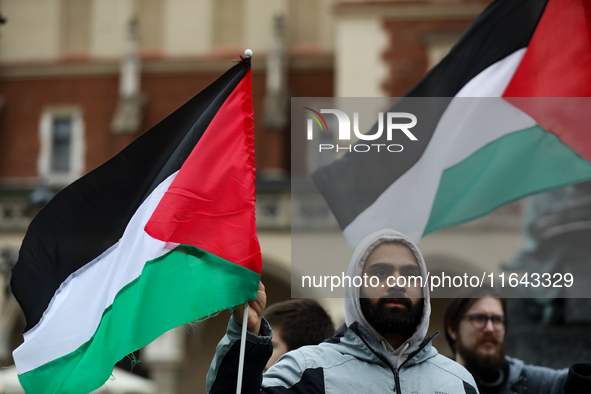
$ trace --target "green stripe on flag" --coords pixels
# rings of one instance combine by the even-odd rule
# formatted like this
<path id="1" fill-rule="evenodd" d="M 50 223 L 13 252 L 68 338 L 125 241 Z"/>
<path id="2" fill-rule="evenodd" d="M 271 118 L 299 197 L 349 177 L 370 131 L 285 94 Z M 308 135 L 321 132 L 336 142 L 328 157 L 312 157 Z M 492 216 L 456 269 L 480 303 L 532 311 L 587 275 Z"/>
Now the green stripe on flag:
<path id="1" fill-rule="evenodd" d="M 423 235 L 437 230 L 466 222 L 487 214 L 502 205 L 531 194 L 591 179 L 591 163 L 580 156 L 555 136 L 538 126 L 508 134 L 488 144 L 461 162 L 443 172 L 427 226 Z"/>
<path id="2" fill-rule="evenodd" d="M 74 394 L 87 393 L 98 388 L 107 381 L 112 372 L 113 365 L 128 354 L 145 346 L 161 334 L 175 327 L 241 304 L 248 300 L 256 298 L 260 275 L 246 268 L 227 261 L 196 247 L 181 245 L 168 253 L 146 263 L 140 276 L 119 291 L 112 304 L 105 310 L 98 328 L 92 338 L 73 352 L 19 376 L 20 382 L 27 393 L 62 394 Z M 116 354 L 114 358 L 107 355 Z"/>

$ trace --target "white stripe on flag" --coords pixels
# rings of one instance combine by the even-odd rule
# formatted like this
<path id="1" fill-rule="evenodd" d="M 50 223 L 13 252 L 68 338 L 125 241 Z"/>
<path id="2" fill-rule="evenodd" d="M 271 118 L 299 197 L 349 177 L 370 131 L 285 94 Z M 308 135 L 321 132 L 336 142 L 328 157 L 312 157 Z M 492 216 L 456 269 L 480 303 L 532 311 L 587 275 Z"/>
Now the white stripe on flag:
<path id="1" fill-rule="evenodd" d="M 121 289 L 140 275 L 146 262 L 161 256 L 177 246 L 154 239 L 144 231 L 144 227 L 178 172 L 171 175 L 156 188 L 141 205 L 130 221 L 118 243 L 68 277 L 62 284 L 52 299 L 40 322 L 32 329 L 24 334 L 24 343 L 13 352 L 15 363 L 19 374 L 25 373 L 53 360 L 64 356 L 74 351 L 92 337 L 98 327 L 105 309 L 112 304 L 115 297 Z"/>
<path id="2" fill-rule="evenodd" d="M 501 136 L 517 130 L 535 125 L 534 120 L 500 100 L 494 102 L 500 107 L 478 110 L 479 116 L 472 116 L 468 119 L 463 119 L 463 107 L 469 102 L 453 100 L 438 124 L 429 145 L 418 162 L 386 189 L 378 199 L 354 219 L 343 231 L 346 238 L 353 249 L 366 235 L 384 228 L 392 228 L 409 236 L 414 242 L 418 242 L 422 236 L 427 223 L 443 171 L 464 159 L 488 143 Z M 488 67 L 473 78 L 459 91 L 456 97 L 500 97 L 505 90 L 523 57 L 527 48 L 523 48 Z M 480 117 L 486 117 L 493 121 L 483 126 Z M 477 99 L 474 103 L 485 103 Z M 458 125 L 461 120 L 461 131 Z"/>
<path id="3" fill-rule="evenodd" d="M 431 140 L 419 161 L 385 190 L 376 201 L 353 220 L 343 231 L 353 249 L 366 235 L 384 228 L 391 228 L 405 234 L 415 242 L 419 241 L 427 224 L 443 171 L 465 159 L 475 152 L 489 143 L 509 133 L 534 126 L 536 122 L 530 117 L 500 98 L 454 98 L 438 124 Z"/>
<path id="4" fill-rule="evenodd" d="M 518 67 L 525 53 L 527 48 L 522 48 L 501 60 L 493 64 L 481 72 L 473 78 L 457 93 L 455 97 L 501 97 Z"/>

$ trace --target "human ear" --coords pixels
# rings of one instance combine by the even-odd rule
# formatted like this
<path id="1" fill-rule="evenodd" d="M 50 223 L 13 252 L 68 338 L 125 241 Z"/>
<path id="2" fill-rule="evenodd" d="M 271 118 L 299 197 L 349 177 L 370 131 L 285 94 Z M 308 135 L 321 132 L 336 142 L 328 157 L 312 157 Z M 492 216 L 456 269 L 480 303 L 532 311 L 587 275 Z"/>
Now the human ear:
<path id="1" fill-rule="evenodd" d="M 447 326 L 446 329 L 448 334 L 451 338 L 452 340 L 456 341 L 457 337 L 457 335 L 455 331 L 453 330 L 451 326 Z"/>

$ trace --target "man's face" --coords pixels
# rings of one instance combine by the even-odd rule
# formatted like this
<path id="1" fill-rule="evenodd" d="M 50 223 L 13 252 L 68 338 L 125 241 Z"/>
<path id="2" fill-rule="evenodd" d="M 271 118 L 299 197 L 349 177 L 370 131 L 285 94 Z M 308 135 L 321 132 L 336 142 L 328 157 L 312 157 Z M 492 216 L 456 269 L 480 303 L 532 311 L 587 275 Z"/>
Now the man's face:
<path id="1" fill-rule="evenodd" d="M 281 356 L 288 352 L 288 347 L 283 341 L 281 337 L 281 332 L 280 328 L 275 326 L 270 326 L 274 334 L 272 338 L 273 352 L 271 357 L 268 361 L 265 367 L 265 371 L 269 369 L 273 365 L 274 365 Z"/>
<path id="2" fill-rule="evenodd" d="M 410 276 L 421 277 L 420 269 L 411 250 L 406 245 L 385 243 L 375 248 L 369 256 L 363 270 L 363 276 L 367 275 L 367 286 L 361 287 L 360 303 L 363 314 L 371 325 L 383 335 L 400 335 L 406 338 L 410 337 L 420 322 L 423 311 L 423 304 L 422 291 L 419 280 L 416 287 L 414 280 L 408 280 Z M 406 277 L 406 286 L 398 287 L 394 281 L 401 276 Z M 401 278 L 398 284 L 404 284 Z M 371 281 L 371 277 L 377 277 Z"/>
<path id="3" fill-rule="evenodd" d="M 483 298 L 478 300 L 469 308 L 460 322 L 456 333 L 450 329 L 449 333 L 452 339 L 456 340 L 456 352 L 458 361 L 470 370 L 477 371 L 483 371 L 502 368 L 505 352 L 505 343 L 504 339 L 505 331 L 504 325 L 497 324 L 496 328 L 490 318 L 495 316 L 504 319 L 503 309 L 500 300 L 493 298 Z M 482 314 L 489 318 L 481 329 L 477 327 L 482 325 Z M 472 323 L 469 316 L 472 316 Z M 481 320 L 480 325 L 477 320 Z"/>

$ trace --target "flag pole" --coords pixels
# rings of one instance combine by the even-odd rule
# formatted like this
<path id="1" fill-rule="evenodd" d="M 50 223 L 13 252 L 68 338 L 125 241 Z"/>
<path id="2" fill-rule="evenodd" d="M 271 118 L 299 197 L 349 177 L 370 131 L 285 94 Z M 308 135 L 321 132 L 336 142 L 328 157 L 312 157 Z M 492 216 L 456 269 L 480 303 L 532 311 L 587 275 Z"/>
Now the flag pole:
<path id="1" fill-rule="evenodd" d="M 242 329 L 240 349 L 239 362 L 238 374 L 236 394 L 240 394 L 242 385 L 243 372 L 245 353 L 246 336 L 248 319 L 249 305 L 247 300 L 244 309 L 244 313 L 242 325 Z"/>
<path id="2" fill-rule="evenodd" d="M 248 300 L 245 304 L 244 311 L 242 326 L 241 340 L 239 358 L 239 363 L 238 372 L 236 393 L 241 394 L 242 381 L 245 355 L 246 336 L 248 319 L 249 308 L 249 304 Z M 251 58 L 253 53 L 251 49 L 246 49 L 244 53 L 245 58 Z"/>

